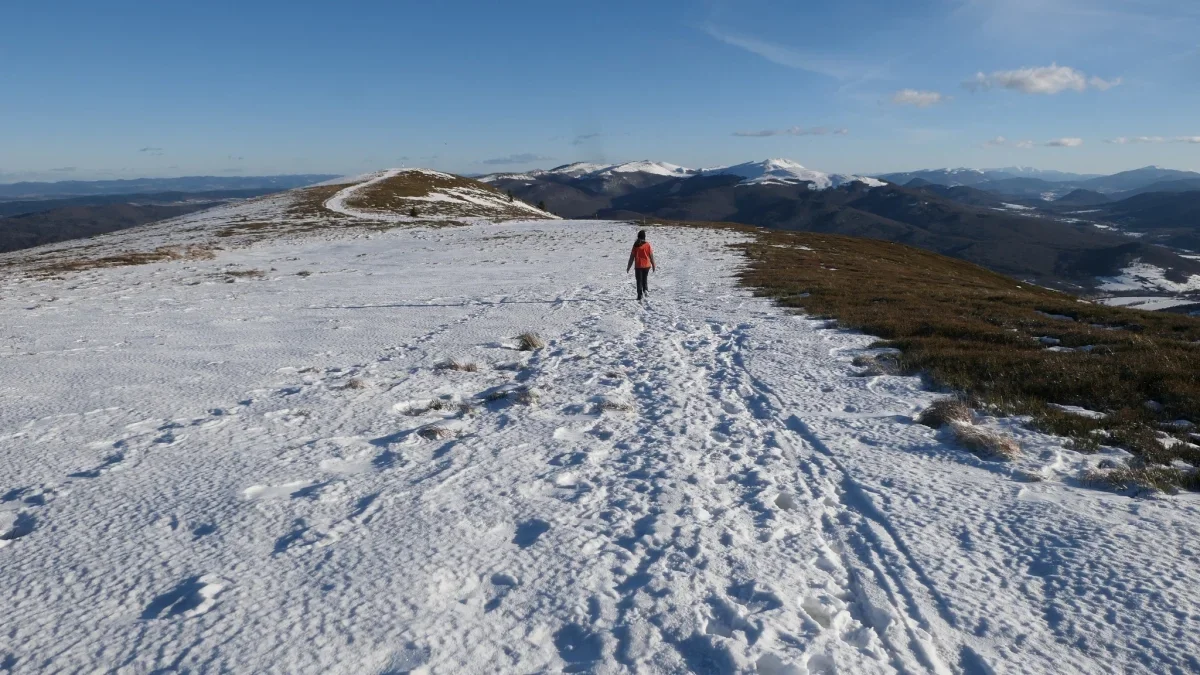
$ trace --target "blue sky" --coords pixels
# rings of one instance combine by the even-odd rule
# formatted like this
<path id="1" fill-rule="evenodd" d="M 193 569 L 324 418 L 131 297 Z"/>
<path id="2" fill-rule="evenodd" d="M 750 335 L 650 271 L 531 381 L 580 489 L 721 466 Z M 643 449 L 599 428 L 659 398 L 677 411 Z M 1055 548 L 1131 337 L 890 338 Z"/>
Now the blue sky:
<path id="1" fill-rule="evenodd" d="M 471 173 L 548 166 L 579 160 L 617 161 L 653 158 L 693 167 L 784 156 L 821 170 L 866 173 L 931 167 L 1024 165 L 1090 172 L 1110 172 L 1152 164 L 1200 171 L 1200 4 L 1191 0 L 841 0 L 837 2 L 760 1 L 422 2 L 211 1 L 207 3 L 19 1 L 7 5 L 0 33 L 0 182 L 205 174 L 338 173 L 405 165 Z"/>

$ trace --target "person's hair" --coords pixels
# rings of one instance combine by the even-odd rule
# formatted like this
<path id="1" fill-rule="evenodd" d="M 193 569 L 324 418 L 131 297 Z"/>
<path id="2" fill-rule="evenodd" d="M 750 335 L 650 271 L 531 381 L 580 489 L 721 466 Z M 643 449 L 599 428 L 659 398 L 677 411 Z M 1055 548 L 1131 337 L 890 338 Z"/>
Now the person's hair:
<path id="1" fill-rule="evenodd" d="M 645 240 L 646 238 L 646 231 L 641 229 L 638 233 L 637 238 L 639 240 Z"/>

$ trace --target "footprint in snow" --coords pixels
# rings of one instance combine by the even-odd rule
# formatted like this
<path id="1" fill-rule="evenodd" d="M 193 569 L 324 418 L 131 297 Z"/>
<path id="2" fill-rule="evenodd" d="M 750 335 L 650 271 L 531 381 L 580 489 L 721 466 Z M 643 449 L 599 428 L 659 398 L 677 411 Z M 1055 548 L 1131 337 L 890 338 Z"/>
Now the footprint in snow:
<path id="1" fill-rule="evenodd" d="M 8 512 L 0 512 L 0 548 L 15 540 L 30 534 L 35 530 L 36 520 L 30 513 L 6 511 Z"/>
<path id="2" fill-rule="evenodd" d="M 184 580 L 170 590 L 157 596 L 144 609 L 140 617 L 144 621 L 175 618 L 186 619 L 204 614 L 215 605 L 215 599 L 228 583 L 216 575 L 194 576 Z"/>
<path id="3" fill-rule="evenodd" d="M 544 521 L 537 519 L 532 519 L 518 524 L 512 542 L 522 548 L 527 548 L 533 545 L 544 533 L 550 529 L 550 524 Z"/>
<path id="4" fill-rule="evenodd" d="M 67 475 L 70 478 L 94 479 L 111 470 L 121 463 L 125 458 L 124 453 L 116 453 L 105 458 L 101 464 L 92 469 L 75 472 Z"/>

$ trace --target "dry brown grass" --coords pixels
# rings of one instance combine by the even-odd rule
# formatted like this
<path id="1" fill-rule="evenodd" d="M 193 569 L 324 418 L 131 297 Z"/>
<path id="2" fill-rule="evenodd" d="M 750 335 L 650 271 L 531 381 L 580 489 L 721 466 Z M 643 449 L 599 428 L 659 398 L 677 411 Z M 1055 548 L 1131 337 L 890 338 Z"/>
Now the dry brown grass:
<path id="1" fill-rule="evenodd" d="M 509 398 L 520 405 L 531 405 L 537 402 L 538 396 L 536 392 L 533 389 L 525 387 L 521 387 L 511 393 Z"/>
<path id="2" fill-rule="evenodd" d="M 477 364 L 473 362 L 462 361 L 455 359 L 449 359 L 435 364 L 435 369 L 440 370 L 448 370 L 473 373 L 478 372 L 479 368 Z"/>
<path id="3" fill-rule="evenodd" d="M 972 406 L 997 414 L 1028 414 L 1041 430 L 1072 438 L 1078 449 L 1088 451 L 1102 444 L 1126 449 L 1153 465 L 1165 466 L 1178 459 L 1200 467 L 1200 449 L 1186 443 L 1164 444 L 1158 439 L 1161 425 L 1181 418 L 1200 423 L 1200 319 L 1177 314 L 1139 311 L 1084 302 L 1072 296 L 1023 283 L 968 263 L 896 243 L 817 233 L 779 232 L 727 224 L 672 223 L 686 226 L 727 228 L 750 234 L 754 241 L 739 246 L 749 262 L 740 275 L 743 283 L 784 306 L 798 308 L 813 316 L 834 319 L 838 326 L 882 337 L 878 346 L 900 349 L 897 363 L 904 373 L 923 375 L 938 387 L 960 392 Z M 1075 405 L 1108 414 L 1101 420 L 1055 410 L 1049 403 Z M 1092 349 L 1069 352 L 1051 352 L 1035 338 L 1055 337 L 1063 347 Z M 1165 429 L 1179 440 L 1188 440 L 1181 430 Z"/>
<path id="4" fill-rule="evenodd" d="M 531 405 L 538 400 L 538 395 L 536 391 L 528 387 L 523 386 L 512 389 L 501 389 L 491 392 L 484 396 L 484 400 L 488 402 L 495 402 L 507 400 L 523 405 Z"/>
<path id="5" fill-rule="evenodd" d="M 332 220 L 349 219 L 343 214 L 332 212 L 325 208 L 324 204 L 338 192 L 351 184 L 349 183 L 336 185 L 320 186 L 304 188 L 296 191 L 296 198 L 286 214 L 293 219 L 321 219 L 327 221 Z"/>
<path id="6" fill-rule="evenodd" d="M 618 400 L 606 399 L 596 404 L 595 408 L 598 413 L 609 412 L 630 412 L 634 410 L 634 406 L 627 402 Z"/>
<path id="7" fill-rule="evenodd" d="M 53 275 L 102 268 L 139 265 L 180 260 L 206 260 L 215 258 L 217 247 L 194 245 L 192 246 L 164 246 L 148 251 L 131 251 L 108 256 L 71 258 L 55 257 L 34 263 L 33 273 L 41 275 Z"/>
<path id="8" fill-rule="evenodd" d="M 517 336 L 518 344 L 518 350 L 523 351 L 534 351 L 542 349 L 546 346 L 546 342 L 537 334 L 533 332 L 527 332 Z"/>
<path id="9" fill-rule="evenodd" d="M 921 424 L 934 428 L 940 428 L 954 422 L 967 423 L 972 423 L 972 414 L 968 405 L 962 400 L 955 398 L 944 398 L 935 401 L 917 417 L 917 421 Z"/>
<path id="10" fill-rule="evenodd" d="M 265 272 L 257 269 L 249 269 L 245 270 L 227 270 L 223 272 L 224 275 L 235 279 L 244 278 L 261 278 L 265 277 Z"/>
<path id="11" fill-rule="evenodd" d="M 347 206 L 358 209 L 407 215 L 411 218 L 426 217 L 436 221 L 440 219 L 485 217 L 492 220 L 527 219 L 538 215 L 509 201 L 506 195 L 489 184 L 459 176 L 434 174 L 421 171 L 405 171 L 356 191 L 346 202 Z M 486 206 L 459 197 L 465 193 L 477 197 L 489 197 L 495 202 Z M 416 199 L 434 192 L 449 196 L 450 200 L 429 201 Z"/>
<path id="12" fill-rule="evenodd" d="M 423 428 L 417 432 L 419 436 L 428 440 L 449 440 L 457 437 L 458 433 L 454 430 L 444 426 L 436 425 Z"/>
<path id="13" fill-rule="evenodd" d="M 1133 467 L 1123 466 L 1110 469 L 1093 469 L 1084 473 L 1082 479 L 1085 484 L 1109 489 L 1122 490 L 1164 492 L 1173 492 L 1180 488 L 1192 490 L 1200 490 L 1200 473 L 1194 470 L 1188 471 L 1174 467 L 1162 466 L 1151 466 Z"/>
<path id="14" fill-rule="evenodd" d="M 362 378 L 351 378 L 344 386 L 345 389 L 352 390 L 361 390 L 367 388 L 367 384 Z"/>
<path id="15" fill-rule="evenodd" d="M 863 368 L 858 374 L 866 377 L 889 375 L 898 375 L 903 372 L 898 354 L 886 353 L 885 354 L 863 355 L 856 356 L 853 360 L 853 365 Z"/>
<path id="16" fill-rule="evenodd" d="M 966 422 L 955 421 L 947 424 L 957 442 L 982 458 L 987 459 L 1007 460 L 1011 461 L 1019 457 L 1021 453 L 1020 448 L 1014 439 L 1004 434 Z"/>

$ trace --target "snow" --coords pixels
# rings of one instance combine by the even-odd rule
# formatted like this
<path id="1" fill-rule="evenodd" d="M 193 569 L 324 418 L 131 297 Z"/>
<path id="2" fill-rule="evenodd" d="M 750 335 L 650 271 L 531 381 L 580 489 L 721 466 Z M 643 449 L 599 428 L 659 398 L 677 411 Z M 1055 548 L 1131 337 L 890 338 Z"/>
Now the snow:
<path id="1" fill-rule="evenodd" d="M 787 159 L 769 159 L 763 161 L 749 162 L 737 165 L 702 170 L 703 175 L 736 175 L 745 179 L 740 184 L 766 184 L 773 183 L 786 184 L 804 182 L 811 183 L 815 189 L 823 190 L 857 181 L 872 187 L 884 186 L 886 182 L 871 178 L 838 174 L 829 174 L 809 169 L 794 161 Z"/>
<path id="2" fill-rule="evenodd" d="M 1092 419 L 1102 419 L 1107 416 L 1105 413 L 1091 410 L 1079 406 L 1060 404 L 1050 404 L 1052 407 L 1064 412 Z"/>
<path id="3" fill-rule="evenodd" d="M 484 175 L 475 178 L 481 182 L 492 183 L 501 180 L 522 180 L 531 181 L 536 180 L 538 176 L 547 172 L 533 171 L 535 172 L 517 173 L 501 173 Z"/>
<path id="4" fill-rule="evenodd" d="M 785 312 L 737 285 L 739 234 L 690 228 L 652 228 L 658 263 L 647 307 L 635 303 L 623 266 L 636 226 L 600 221 L 539 221 L 282 237 L 220 252 L 217 258 L 85 271 L 55 279 L 9 275 L 0 280 L 0 474 L 0 662 L 15 672 L 470 673 L 474 672 L 997 673 L 1183 672 L 1194 669 L 1200 634 L 1200 501 L 1193 495 L 1140 500 L 1078 486 L 1077 475 L 1096 461 L 1012 420 L 985 418 L 979 424 L 1015 435 L 1025 454 L 1013 464 L 979 460 L 912 418 L 935 398 L 916 377 L 859 377 L 851 362 L 876 340 Z M 287 206 L 277 196 L 88 241 L 100 246 L 157 245 L 218 230 L 236 219 Z M 532 328 L 550 343 L 538 352 L 516 352 L 514 336 Z M 448 357 L 479 364 L 477 373 L 437 368 Z M 228 269 L 264 271 L 227 284 Z"/>
<path id="5" fill-rule="evenodd" d="M 1015 204 L 1007 203 L 1002 203 L 1002 206 L 1006 209 L 1014 210 L 1019 211 L 1033 211 L 1036 210 L 1032 207 Z"/>
<path id="6" fill-rule="evenodd" d="M 1102 282 L 1098 289 L 1104 291 L 1140 291 L 1151 290 L 1175 293 L 1183 293 L 1200 291 L 1200 275 L 1190 275 L 1187 281 L 1183 283 L 1175 282 L 1166 278 L 1165 272 L 1162 268 L 1138 260 L 1123 269 L 1121 275 L 1097 278 Z"/>
<path id="7" fill-rule="evenodd" d="M 585 162 L 575 162 L 545 171 L 544 173 L 568 175 L 574 177 L 578 177 L 590 174 L 602 172 L 607 169 L 613 168 L 613 165 Z"/>
<path id="8" fill-rule="evenodd" d="M 1134 308 L 1150 311 L 1157 311 L 1179 306 L 1200 304 L 1200 297 L 1189 298 L 1185 297 L 1139 296 L 1117 296 L 1119 297 L 1102 298 L 1097 301 L 1103 304 L 1111 306 Z"/>
<path id="9" fill-rule="evenodd" d="M 640 160 L 613 166 L 593 172 L 597 175 L 604 175 L 620 173 L 634 173 L 639 172 L 667 176 L 684 176 L 693 175 L 696 171 L 681 166 L 665 162 L 645 160 Z"/>

